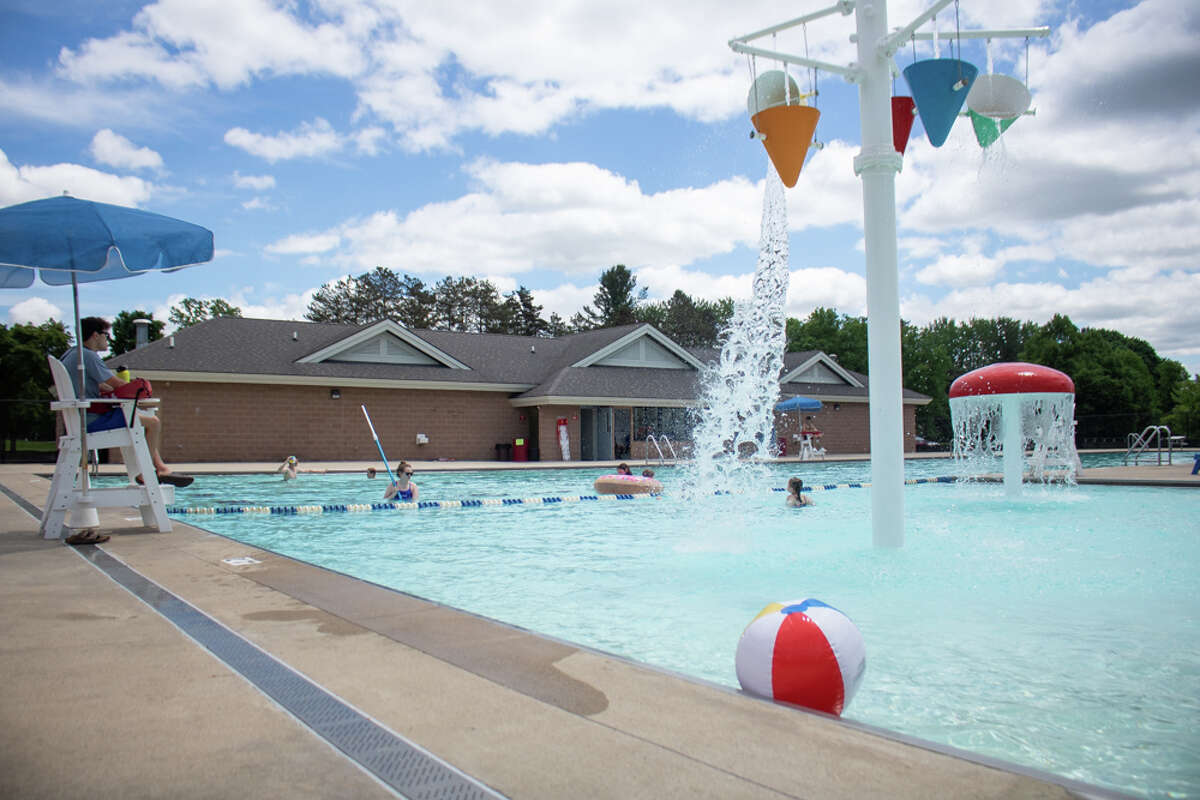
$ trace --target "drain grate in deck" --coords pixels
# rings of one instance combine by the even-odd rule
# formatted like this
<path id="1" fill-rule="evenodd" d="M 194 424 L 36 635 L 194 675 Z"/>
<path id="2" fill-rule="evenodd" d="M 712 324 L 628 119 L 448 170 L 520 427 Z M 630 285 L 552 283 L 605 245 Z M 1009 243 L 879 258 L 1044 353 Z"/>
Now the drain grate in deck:
<path id="1" fill-rule="evenodd" d="M 389 787 L 412 800 L 480 800 L 503 796 L 375 722 L 232 631 L 97 547 L 82 547 L 79 552 L 105 574 L 146 603 L 334 746 Z"/>

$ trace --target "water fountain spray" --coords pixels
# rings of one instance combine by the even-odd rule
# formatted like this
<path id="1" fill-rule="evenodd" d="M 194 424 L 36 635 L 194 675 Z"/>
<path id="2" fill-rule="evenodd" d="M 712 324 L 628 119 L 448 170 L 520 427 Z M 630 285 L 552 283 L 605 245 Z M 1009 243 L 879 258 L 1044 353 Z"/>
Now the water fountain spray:
<path id="1" fill-rule="evenodd" d="M 693 474 L 687 484 L 699 492 L 707 495 L 717 490 L 744 490 L 765 480 L 761 459 L 774 455 L 774 406 L 777 399 L 786 340 L 784 310 L 789 278 L 789 253 L 786 204 L 783 185 L 775 169 L 768 167 L 765 184 L 759 253 L 750 300 L 736 303 L 728 328 L 722 332 L 723 345 L 719 360 L 701 372 L 699 402 L 693 429 L 694 452 Z"/>

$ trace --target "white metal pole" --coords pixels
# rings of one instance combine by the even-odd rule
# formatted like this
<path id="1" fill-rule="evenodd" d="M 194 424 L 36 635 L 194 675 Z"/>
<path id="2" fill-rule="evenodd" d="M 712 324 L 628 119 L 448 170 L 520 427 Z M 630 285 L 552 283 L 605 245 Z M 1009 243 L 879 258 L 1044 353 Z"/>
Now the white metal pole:
<path id="1" fill-rule="evenodd" d="M 890 59 L 882 45 L 888 35 L 886 0 L 866 0 L 855 7 L 859 74 L 859 92 L 862 150 L 854 161 L 855 172 L 862 178 L 863 190 L 868 316 L 869 402 L 872 475 L 872 530 L 875 547 L 899 547 L 903 545 L 903 420 L 895 181 L 902 162 L 892 143 Z"/>
<path id="2" fill-rule="evenodd" d="M 1003 479 L 1006 494 L 1010 496 L 1018 496 L 1022 490 L 1024 458 L 1024 442 L 1022 431 L 1021 396 L 1014 393 L 1004 395 L 1001 406 L 1002 411 L 1003 441 L 1002 447 Z"/>

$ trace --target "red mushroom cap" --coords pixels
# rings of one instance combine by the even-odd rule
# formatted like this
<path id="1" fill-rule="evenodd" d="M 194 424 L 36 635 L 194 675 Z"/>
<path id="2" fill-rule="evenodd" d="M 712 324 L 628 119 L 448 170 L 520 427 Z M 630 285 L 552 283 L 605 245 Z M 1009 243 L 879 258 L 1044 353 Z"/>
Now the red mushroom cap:
<path id="1" fill-rule="evenodd" d="M 1063 372 L 1041 365 L 1022 362 L 1003 362 L 976 369 L 957 378 L 950 387 L 949 397 L 1023 393 L 1074 393 L 1075 389 L 1072 379 Z"/>

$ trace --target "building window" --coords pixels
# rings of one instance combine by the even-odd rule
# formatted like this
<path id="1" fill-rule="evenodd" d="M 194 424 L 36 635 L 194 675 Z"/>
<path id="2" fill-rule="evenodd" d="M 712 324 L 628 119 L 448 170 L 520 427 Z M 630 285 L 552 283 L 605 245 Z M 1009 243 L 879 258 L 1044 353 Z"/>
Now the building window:
<path id="1" fill-rule="evenodd" d="M 689 417 L 689 410 L 684 408 L 636 407 L 633 410 L 634 440 L 643 440 L 651 433 L 657 436 L 667 436 L 671 441 L 691 440 L 691 423 Z"/>

